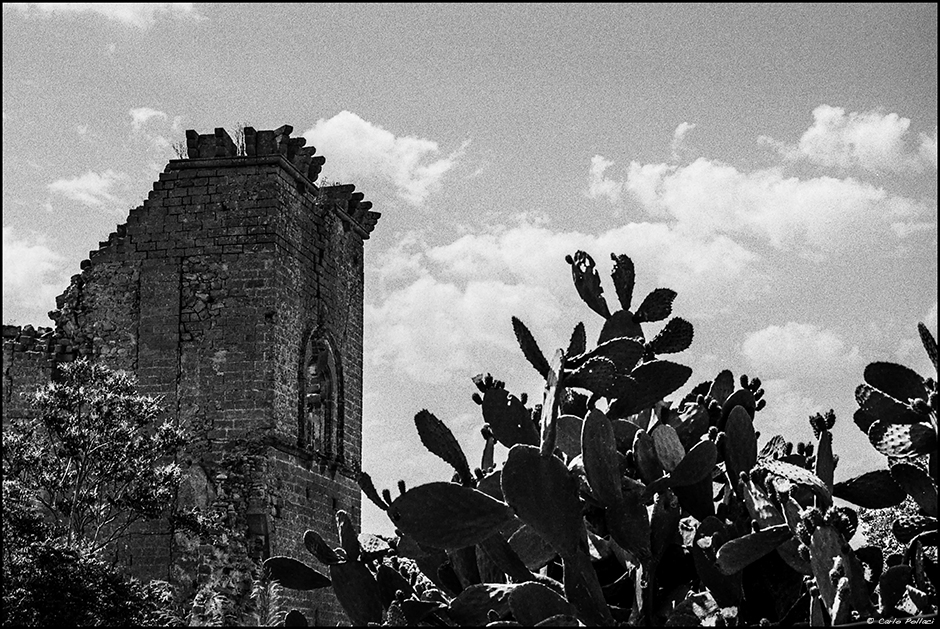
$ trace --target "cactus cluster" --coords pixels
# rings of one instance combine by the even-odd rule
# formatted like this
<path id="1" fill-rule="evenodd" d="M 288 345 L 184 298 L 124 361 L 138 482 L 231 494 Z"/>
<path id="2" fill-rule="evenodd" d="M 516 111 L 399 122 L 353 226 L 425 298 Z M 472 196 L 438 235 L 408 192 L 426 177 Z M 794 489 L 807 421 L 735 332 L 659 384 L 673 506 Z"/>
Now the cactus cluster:
<path id="1" fill-rule="evenodd" d="M 540 404 L 529 407 L 526 395 L 515 396 L 489 374 L 476 376 L 473 399 L 482 409 L 484 443 L 480 466 L 473 469 L 449 428 L 426 409 L 414 416 L 420 442 L 455 469 L 452 479 L 407 489 L 401 481 L 397 498 L 386 489 L 379 493 L 367 473 L 360 476 L 362 492 L 391 518 L 398 536 L 389 540 L 373 539 L 368 553 L 341 511 L 337 517 L 340 548 L 330 548 L 317 532 L 307 531 L 304 545 L 329 571 L 329 577 L 286 556 L 266 560 L 274 579 L 290 589 L 332 586 L 353 624 L 407 625 L 639 625 L 830 624 L 935 612 L 936 532 L 936 383 L 899 366 L 876 362 L 866 370 L 855 421 L 868 432 L 873 445 L 896 462 L 890 469 L 834 484 L 833 412 L 809 419 L 817 442 L 795 446 L 777 434 L 760 446 L 755 420 L 766 404 L 760 380 L 724 371 L 695 387 L 677 403 L 663 401 L 689 381 L 691 369 L 657 357 L 689 347 L 693 325 L 674 317 L 648 342 L 642 324 L 669 317 L 675 292 L 655 289 L 634 312 L 631 307 L 635 270 L 628 255 L 614 256 L 613 281 L 621 309 L 610 312 L 592 257 L 581 251 L 567 258 L 579 296 L 606 321 L 595 346 L 588 348 L 583 324 L 576 326 L 567 347 L 547 358 L 526 326 L 514 317 L 511 323 L 525 357 L 546 381 Z M 835 496 L 862 506 L 893 506 L 910 494 L 922 508 L 921 519 L 897 524 L 898 534 L 909 541 L 907 556 L 885 559 L 878 547 L 852 548 L 849 544 L 859 522 L 855 510 L 832 503 Z M 930 455 L 930 474 L 897 458 Z M 494 464 L 497 446 L 509 448 L 504 465 Z M 936 343 L 927 350 L 936 363 Z"/>

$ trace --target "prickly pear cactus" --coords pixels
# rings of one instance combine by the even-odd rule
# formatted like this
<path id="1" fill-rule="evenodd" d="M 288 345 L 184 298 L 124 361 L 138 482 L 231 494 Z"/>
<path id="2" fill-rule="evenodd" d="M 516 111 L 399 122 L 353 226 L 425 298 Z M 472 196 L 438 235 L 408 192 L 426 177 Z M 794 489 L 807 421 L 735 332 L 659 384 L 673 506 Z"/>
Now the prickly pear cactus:
<path id="1" fill-rule="evenodd" d="M 617 624 L 650 626 L 819 625 L 881 621 L 936 612 L 936 383 L 901 366 L 875 362 L 866 369 L 854 421 L 893 465 L 849 479 L 839 479 L 833 437 L 834 411 L 809 418 L 816 442 L 793 444 L 778 434 L 761 442 L 762 409 L 767 405 L 759 378 L 736 377 L 728 370 L 694 386 L 677 401 L 665 401 L 689 382 L 691 369 L 657 356 L 687 350 L 693 338 L 692 325 L 680 317 L 668 320 L 656 335 L 643 327 L 670 317 L 676 292 L 656 288 L 633 310 L 636 267 L 627 255 L 612 255 L 614 292 L 620 308 L 610 309 L 594 259 L 580 250 L 567 258 L 577 293 L 604 322 L 596 345 L 589 347 L 584 325 L 578 322 L 566 346 L 548 360 L 524 322 L 514 317 L 510 323 L 523 355 L 546 382 L 533 408 L 489 374 L 473 377 L 483 422 L 481 467 L 473 470 L 451 430 L 426 409 L 414 418 L 420 442 L 455 469 L 453 478 L 407 489 L 400 480 L 396 499 L 387 488 L 379 492 L 366 472 L 358 477 L 363 494 L 387 514 L 397 530 L 393 540 L 354 535 L 346 515 L 337 515 L 339 547 L 332 546 L 323 532 L 307 531 L 303 544 L 329 573 L 329 577 L 296 560 L 277 556 L 266 563 L 285 588 L 333 587 L 353 624 L 449 626 L 606 626 Z M 875 545 L 854 550 L 850 543 L 860 522 L 856 511 L 833 498 L 872 508 L 892 507 L 909 498 L 920 511 L 895 523 L 895 532 L 908 549 L 903 556 L 885 557 Z M 936 342 L 921 325 L 925 348 L 936 366 Z"/>

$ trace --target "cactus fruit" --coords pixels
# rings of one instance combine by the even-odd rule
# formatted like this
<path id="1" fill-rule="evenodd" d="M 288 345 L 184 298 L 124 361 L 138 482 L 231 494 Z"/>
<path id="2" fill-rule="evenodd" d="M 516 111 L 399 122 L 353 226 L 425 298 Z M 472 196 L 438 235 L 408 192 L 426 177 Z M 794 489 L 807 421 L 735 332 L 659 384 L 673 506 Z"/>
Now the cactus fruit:
<path id="1" fill-rule="evenodd" d="M 818 439 L 821 433 L 832 429 L 835 422 L 835 417 L 834 410 L 830 409 L 825 415 L 818 413 L 810 417 L 809 421 L 814 433 L 814 437 Z"/>

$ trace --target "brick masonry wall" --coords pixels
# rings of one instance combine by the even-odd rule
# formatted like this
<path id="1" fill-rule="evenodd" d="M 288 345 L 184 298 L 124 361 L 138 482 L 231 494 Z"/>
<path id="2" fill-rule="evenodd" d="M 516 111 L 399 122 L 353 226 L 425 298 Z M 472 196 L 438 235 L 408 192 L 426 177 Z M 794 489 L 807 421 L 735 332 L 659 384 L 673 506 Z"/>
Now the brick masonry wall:
<path id="1" fill-rule="evenodd" d="M 56 364 L 83 354 L 136 373 L 142 393 L 162 396 L 168 411 L 189 429 L 191 436 L 185 458 L 193 464 L 180 496 L 187 505 L 225 507 L 236 525 L 245 529 L 260 556 L 283 555 L 312 560 L 301 544 L 303 532 L 311 527 L 335 542 L 335 509 L 345 509 L 359 526 L 361 495 L 355 481 L 361 458 L 363 274 L 363 244 L 379 217 L 350 185 L 319 189 L 313 182 L 323 161 L 284 127 L 275 131 L 245 130 L 247 156 L 235 156 L 235 146 L 222 129 L 206 136 L 187 132 L 190 159 L 170 161 L 146 200 L 85 262 L 50 314 L 55 330 L 4 327 L 3 384 L 3 422 L 27 415 L 21 394 L 48 380 Z M 336 361 L 342 443 L 325 452 L 312 452 L 297 440 L 303 411 L 304 356 L 311 339 L 328 339 Z M 118 553 L 135 574 L 144 578 L 165 578 L 179 553 L 165 524 L 151 523 Z M 293 595 L 292 600 L 311 620 L 334 625 L 345 618 L 330 591 Z"/>

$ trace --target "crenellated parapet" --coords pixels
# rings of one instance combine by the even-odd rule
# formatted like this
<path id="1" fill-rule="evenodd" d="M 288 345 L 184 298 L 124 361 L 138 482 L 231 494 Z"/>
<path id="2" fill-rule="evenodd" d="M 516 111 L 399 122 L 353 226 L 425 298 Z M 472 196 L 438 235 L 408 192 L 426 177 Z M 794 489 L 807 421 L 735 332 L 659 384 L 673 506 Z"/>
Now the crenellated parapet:
<path id="1" fill-rule="evenodd" d="M 291 138 L 292 125 L 284 125 L 274 130 L 257 130 L 249 126 L 243 129 L 243 147 L 239 147 L 224 128 L 216 128 L 212 134 L 200 134 L 193 130 L 187 130 L 186 135 L 188 159 L 193 160 L 245 158 L 261 158 L 271 156 L 279 156 L 292 165 L 321 199 L 326 199 L 330 208 L 357 227 L 360 234 L 367 239 L 374 229 L 381 214 L 371 211 L 372 203 L 364 201 L 363 193 L 353 193 L 354 186 L 350 184 L 335 186 L 317 186 L 316 181 L 326 160 L 324 156 L 316 155 L 316 147 L 306 145 L 306 139 L 302 137 Z M 330 190 L 325 195 L 321 187 Z"/>

